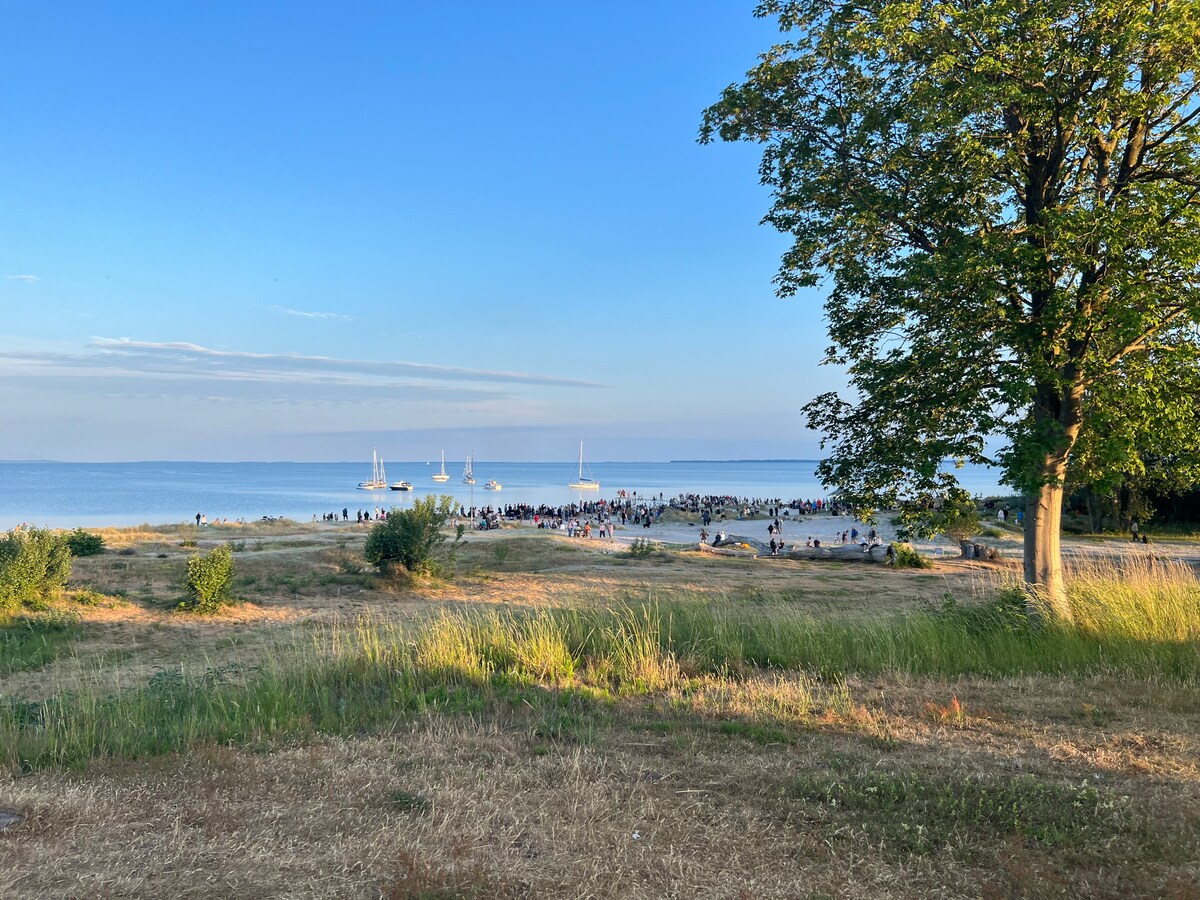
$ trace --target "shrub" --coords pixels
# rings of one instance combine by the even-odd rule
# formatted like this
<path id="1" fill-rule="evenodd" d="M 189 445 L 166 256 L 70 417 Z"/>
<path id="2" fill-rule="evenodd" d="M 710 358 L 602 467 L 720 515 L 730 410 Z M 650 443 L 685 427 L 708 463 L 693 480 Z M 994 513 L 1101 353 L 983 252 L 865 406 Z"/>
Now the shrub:
<path id="1" fill-rule="evenodd" d="M 195 554 L 188 559 L 185 587 L 188 593 L 188 598 L 180 607 L 200 612 L 211 613 L 227 602 L 227 596 L 233 579 L 234 569 L 231 549 L 227 543 L 214 548 L 207 554 Z"/>
<path id="2" fill-rule="evenodd" d="M 913 549 L 910 543 L 893 542 L 890 546 L 890 565 L 899 568 L 916 568 L 920 569 L 931 568 L 932 564 Z"/>
<path id="3" fill-rule="evenodd" d="M 398 564 L 410 573 L 436 575 L 442 571 L 442 563 L 434 556 L 447 537 L 440 531 L 452 513 L 453 499 L 445 494 L 439 499 L 429 495 L 414 500 L 412 508 L 407 510 L 393 509 L 385 519 L 376 523 L 369 534 L 364 549 L 366 561 L 385 572 L 394 564 Z M 455 543 L 462 536 L 463 530 L 459 525 Z"/>
<path id="4" fill-rule="evenodd" d="M 631 557 L 639 559 L 647 559 L 654 553 L 657 548 L 656 544 L 646 539 L 640 538 L 636 538 L 631 544 L 628 551 Z"/>
<path id="5" fill-rule="evenodd" d="M 0 538 L 0 609 L 13 609 L 21 605 L 32 605 L 45 601 L 64 587 L 70 575 L 71 567 L 71 554 L 65 538 L 43 529 L 27 529 L 8 533 Z"/>
<path id="6" fill-rule="evenodd" d="M 82 557 L 98 555 L 105 551 L 105 540 L 99 535 L 88 532 L 81 528 L 77 528 L 66 536 L 66 542 L 72 557 Z"/>

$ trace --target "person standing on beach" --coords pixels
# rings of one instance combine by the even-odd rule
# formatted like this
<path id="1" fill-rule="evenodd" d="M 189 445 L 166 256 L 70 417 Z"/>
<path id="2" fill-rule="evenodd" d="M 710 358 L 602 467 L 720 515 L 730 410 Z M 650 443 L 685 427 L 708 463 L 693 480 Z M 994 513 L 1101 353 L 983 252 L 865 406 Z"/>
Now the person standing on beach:
<path id="1" fill-rule="evenodd" d="M 196 526 L 199 527 L 201 522 L 201 513 L 198 512 L 195 517 L 196 522 Z"/>

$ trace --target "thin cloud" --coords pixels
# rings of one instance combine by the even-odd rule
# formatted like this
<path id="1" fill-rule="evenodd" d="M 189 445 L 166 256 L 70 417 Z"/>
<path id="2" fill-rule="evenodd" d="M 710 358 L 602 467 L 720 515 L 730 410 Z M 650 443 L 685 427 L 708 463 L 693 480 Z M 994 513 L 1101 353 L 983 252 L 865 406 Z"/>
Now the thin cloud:
<path id="1" fill-rule="evenodd" d="M 114 339 L 96 337 L 90 340 L 88 347 L 101 352 L 95 356 L 114 356 L 168 365 L 184 364 L 225 369 L 236 364 L 244 369 L 268 370 L 280 373 L 319 372 L 391 378 L 422 378 L 426 379 L 583 388 L 599 388 L 599 383 L 531 373 L 474 369 L 403 361 L 378 362 L 296 354 L 276 354 L 218 350 L 186 342 L 143 342 L 126 338 Z"/>
<path id="2" fill-rule="evenodd" d="M 30 274 L 19 274 L 15 275 L 9 275 L 5 276 L 6 280 L 18 281 L 25 283 L 33 283 L 41 280 L 38 276 Z"/>
<path id="3" fill-rule="evenodd" d="M 522 396 L 521 387 L 599 387 L 588 383 L 517 372 L 497 372 L 403 362 L 377 362 L 310 356 L 216 350 L 185 342 L 141 342 L 128 339 L 95 338 L 83 349 L 0 347 L 0 384 L 19 384 L 27 392 L 41 389 L 96 398 L 172 397 L 196 400 L 215 397 L 246 402 L 295 404 L 299 406 L 361 404 L 428 404 L 437 409 L 468 406 L 478 410 L 500 404 L 510 411 L 534 399 Z"/>
<path id="4" fill-rule="evenodd" d="M 338 313 L 317 311 L 310 311 L 298 310 L 276 305 L 268 306 L 269 310 L 287 315 L 305 318 L 350 321 L 356 321 L 357 317 L 350 316 Z"/>

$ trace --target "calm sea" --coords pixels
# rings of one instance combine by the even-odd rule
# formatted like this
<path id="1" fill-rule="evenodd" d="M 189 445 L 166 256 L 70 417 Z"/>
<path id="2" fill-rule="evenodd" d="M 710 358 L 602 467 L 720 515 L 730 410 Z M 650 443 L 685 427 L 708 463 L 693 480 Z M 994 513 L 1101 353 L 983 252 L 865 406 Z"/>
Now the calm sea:
<path id="1" fill-rule="evenodd" d="M 357 490 L 357 483 L 370 477 L 370 463 L 250 463 L 154 462 L 116 463 L 0 462 L 0 532 L 22 522 L 51 527 L 158 524 L 188 521 L 201 512 L 211 521 L 219 518 L 255 520 L 267 515 L 309 521 L 313 516 L 348 508 L 352 517 L 359 510 L 408 506 L 415 495 L 448 494 L 465 505 L 521 503 L 560 505 L 581 499 L 614 498 L 619 490 L 669 498 L 682 493 L 716 494 L 760 498 L 798 499 L 824 497 L 828 493 L 814 477 L 815 460 L 722 462 L 592 463 L 584 472 L 601 483 L 600 493 L 571 491 L 566 485 L 578 475 L 575 464 L 475 462 L 475 488 L 462 484 L 462 461 L 445 463 L 451 479 L 442 485 L 431 480 L 439 462 L 387 462 L 388 481 L 406 480 L 414 484 L 414 493 Z M 986 495 L 1001 493 L 994 470 L 969 466 L 958 473 L 963 486 L 971 492 Z M 493 478 L 504 486 L 500 492 L 483 490 L 483 484 Z"/>

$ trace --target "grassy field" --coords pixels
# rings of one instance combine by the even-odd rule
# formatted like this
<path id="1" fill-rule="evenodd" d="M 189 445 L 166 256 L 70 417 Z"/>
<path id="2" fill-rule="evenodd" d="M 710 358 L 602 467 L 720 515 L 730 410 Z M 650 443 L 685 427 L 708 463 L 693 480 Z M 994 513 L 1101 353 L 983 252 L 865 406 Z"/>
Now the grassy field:
<path id="1" fill-rule="evenodd" d="M 658 551 L 645 558 L 526 529 L 470 537 L 444 582 L 380 577 L 361 562 L 362 528 L 276 524 L 219 529 L 147 528 L 105 532 L 109 553 L 76 561 L 68 597 L 52 607 L 0 623 L 0 812 L 22 821 L 0 832 L 0 896 L 206 897 L 230 891 L 245 897 L 1200 897 L 1200 584 L 1189 566 L 1144 557 L 1081 562 L 1072 577 L 1073 627 L 1031 628 L 1007 569 L 953 560 L 924 571 Z M 232 540 L 240 604 L 213 618 L 178 612 L 187 555 Z"/>

